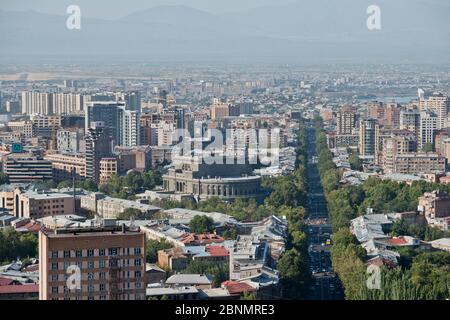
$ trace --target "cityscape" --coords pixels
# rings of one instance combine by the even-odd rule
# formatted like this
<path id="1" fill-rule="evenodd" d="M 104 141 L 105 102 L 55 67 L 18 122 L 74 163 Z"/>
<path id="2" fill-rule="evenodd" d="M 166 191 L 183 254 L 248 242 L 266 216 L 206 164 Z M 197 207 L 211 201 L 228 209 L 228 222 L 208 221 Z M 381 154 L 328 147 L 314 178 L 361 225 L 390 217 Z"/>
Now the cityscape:
<path id="1" fill-rule="evenodd" d="M 67 300 L 228 301 L 294 300 L 313 301 L 348 300 L 450 300 L 450 68 L 448 38 L 449 26 L 418 45 L 405 39 L 392 47 L 392 56 L 386 60 L 374 49 L 373 55 L 354 51 L 362 39 L 336 39 L 337 46 L 320 31 L 311 34 L 330 44 L 325 55 L 318 42 L 296 61 L 295 53 L 303 38 L 295 38 L 283 54 L 277 52 L 291 36 L 276 38 L 276 32 L 287 32 L 288 23 L 268 32 L 262 22 L 257 29 L 271 37 L 265 44 L 272 50 L 243 40 L 259 37 L 246 9 L 261 13 L 276 5 L 269 0 L 258 3 L 250 1 L 235 16 L 233 5 L 205 5 L 203 1 L 189 1 L 186 6 L 173 1 L 140 11 L 117 7 L 109 12 L 126 18 L 95 16 L 99 9 L 84 2 L 62 9 L 44 4 L 0 3 L 0 47 L 0 110 L 0 300 Z M 99 34 L 75 36 L 69 41 L 78 47 L 83 41 L 93 52 L 69 51 L 58 33 L 85 32 L 95 24 Z M 381 26 L 377 18 L 379 7 L 368 4 L 361 13 L 362 33 Z M 40 45 L 23 32 L 16 20 L 40 21 Z M 140 22 L 142 38 L 136 41 L 136 34 L 113 43 L 112 35 L 119 37 Z M 202 37 L 196 28 L 216 34 L 216 39 L 193 48 Z M 235 47 L 215 47 L 222 37 L 224 45 L 236 32 L 242 35 Z M 143 35 L 152 28 L 161 32 L 153 43 Z M 450 13 L 450 4 L 435 0 L 444 13 Z M 352 53 L 344 57 L 337 47 L 347 45 Z M 388 19 L 387 37 L 402 37 L 406 29 L 392 36 Z M 221 28 L 231 20 L 236 22 L 225 34 Z M 51 44 L 51 27 L 61 23 Z M 442 36 L 442 43 L 427 44 L 432 37 Z M 308 2 L 292 0 L 279 3 L 284 6 Z M 106 24 L 114 25 L 106 36 L 101 34 Z M 97 44 L 103 48 L 94 51 L 99 35 L 107 37 Z M 441 15 L 437 13 L 434 27 L 438 28 Z M 320 50 L 316 57 L 309 57 L 309 51 Z M 246 24 L 231 19 L 247 17 Z M 418 28 L 416 33 L 438 32 Z M 24 41 L 29 41 L 29 51 L 23 49 Z M 186 34 L 177 29 L 184 22 Z M 433 11 L 427 12 L 426 20 L 433 18 Z M 432 54 L 421 53 L 428 45 Z M 84 7 L 89 14 L 84 21 Z M 405 50 L 415 51 L 406 57 Z M 412 6 L 423 4 L 414 0 Z"/>

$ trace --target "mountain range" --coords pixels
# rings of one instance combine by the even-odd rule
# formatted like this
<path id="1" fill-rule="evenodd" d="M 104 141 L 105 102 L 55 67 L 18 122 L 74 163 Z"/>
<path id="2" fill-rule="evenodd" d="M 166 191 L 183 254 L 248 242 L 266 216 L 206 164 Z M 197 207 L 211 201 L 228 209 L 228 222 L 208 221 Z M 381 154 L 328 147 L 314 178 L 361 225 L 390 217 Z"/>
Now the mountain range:
<path id="1" fill-rule="evenodd" d="M 66 25 L 67 16 L 41 13 L 34 11 L 0 11 L 0 57 L 11 59 L 22 57 L 33 59 L 40 57 L 85 57 L 94 61 L 104 61 L 109 59 L 163 61 L 222 61 L 245 62 L 266 61 L 284 63 L 331 63 L 335 62 L 378 63 L 448 63 L 450 51 L 450 26 L 448 19 L 450 12 L 450 3 L 446 0 L 376 0 L 381 10 L 381 30 L 371 31 L 366 28 L 367 15 L 366 10 L 375 0 L 299 0 L 293 3 L 267 6 L 249 10 L 222 13 L 213 13 L 184 6 L 159 6 L 136 12 L 114 20 L 91 18 L 82 18 L 81 30 L 67 30 Z"/>

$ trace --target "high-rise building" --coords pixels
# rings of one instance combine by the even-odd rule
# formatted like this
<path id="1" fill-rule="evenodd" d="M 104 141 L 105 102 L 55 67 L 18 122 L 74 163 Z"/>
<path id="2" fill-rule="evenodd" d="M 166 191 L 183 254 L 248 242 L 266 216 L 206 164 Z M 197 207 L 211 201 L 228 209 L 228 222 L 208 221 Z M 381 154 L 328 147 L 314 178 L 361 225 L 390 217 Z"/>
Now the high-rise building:
<path id="1" fill-rule="evenodd" d="M 65 130 L 58 130 L 56 136 L 57 134 L 57 148 L 58 152 L 63 153 L 76 153 L 80 152 L 80 143 L 82 139 L 82 135 L 80 131 L 76 129 L 69 129 Z"/>
<path id="2" fill-rule="evenodd" d="M 19 114 L 21 112 L 20 105 L 19 101 L 6 101 L 6 111 L 11 114 Z"/>
<path id="3" fill-rule="evenodd" d="M 83 111 L 84 101 L 84 96 L 80 94 L 70 93 L 53 93 L 53 114 L 62 115 L 69 114 L 78 113 Z"/>
<path id="4" fill-rule="evenodd" d="M 393 129 L 398 129 L 400 126 L 400 119 L 401 107 L 399 104 L 395 103 L 386 103 L 384 109 L 384 125 Z"/>
<path id="5" fill-rule="evenodd" d="M 85 99 L 83 95 L 74 93 L 50 93 L 30 91 L 25 91 L 21 93 L 21 110 L 22 114 L 38 114 L 46 116 L 51 115 L 59 115 L 77 113 L 82 112 Z"/>
<path id="6" fill-rule="evenodd" d="M 92 122 L 100 122 L 104 123 L 105 128 L 108 128 L 110 134 L 114 145 L 119 145 L 121 141 L 120 136 L 120 121 L 119 104 L 114 101 L 93 101 L 85 103 L 85 128 L 87 133 L 90 127 Z"/>
<path id="7" fill-rule="evenodd" d="M 376 119 L 381 125 L 384 122 L 385 118 L 385 109 L 383 103 L 378 101 L 374 101 L 369 103 L 367 107 L 368 113 L 368 117 L 372 119 Z"/>
<path id="8" fill-rule="evenodd" d="M 361 156 L 374 156 L 376 151 L 377 137 L 379 134 L 379 125 L 377 120 L 373 119 L 366 120 L 361 120 L 359 127 L 359 152 Z"/>
<path id="9" fill-rule="evenodd" d="M 103 158 L 108 158 L 112 157 L 112 141 L 111 136 L 109 133 L 109 128 L 105 126 L 103 122 L 92 122 L 90 127 L 87 132 L 86 139 L 86 178 L 91 179 L 98 183 L 100 182 L 100 163 Z"/>
<path id="10" fill-rule="evenodd" d="M 395 157 L 400 154 L 404 154 L 411 153 L 415 151 L 415 141 L 412 137 L 404 136 L 391 136 L 393 137 L 384 138 L 383 141 L 382 156 L 380 161 L 381 167 L 385 173 L 395 173 L 394 165 Z"/>
<path id="11" fill-rule="evenodd" d="M 428 111 L 421 111 L 420 114 L 420 124 L 419 133 L 418 146 L 421 150 L 425 145 L 429 144 L 433 144 L 434 140 L 434 133 L 438 128 L 438 119 L 437 115 L 432 112 Z"/>
<path id="12" fill-rule="evenodd" d="M 125 227 L 109 226 L 105 221 L 103 226 L 84 228 L 73 228 L 49 230 L 41 230 L 39 234 L 39 290 L 40 300 L 145 300 L 145 235 L 138 229 L 130 229 Z M 68 278 L 72 274 L 74 278 Z"/>
<path id="13" fill-rule="evenodd" d="M 419 137 L 420 125 L 420 112 L 417 110 L 401 110 L 400 115 L 400 129 L 403 130 L 407 130 L 412 132 L 416 135 L 417 139 Z"/>
<path id="14" fill-rule="evenodd" d="M 53 96 L 51 93 L 31 92 L 25 91 L 21 93 L 21 104 L 22 114 L 27 114 L 29 115 L 34 114 L 49 115 L 53 114 Z"/>
<path id="15" fill-rule="evenodd" d="M 336 118 L 336 133 L 339 135 L 343 135 L 352 134 L 353 131 L 356 125 L 356 115 L 351 109 L 347 107 L 344 107 L 337 113 Z"/>
<path id="16" fill-rule="evenodd" d="M 123 107 L 119 107 L 118 111 L 119 125 L 119 135 L 120 139 L 119 146 L 132 147 L 140 145 L 140 141 L 141 137 L 140 132 L 140 112 L 133 110 L 128 110 Z"/>
<path id="17" fill-rule="evenodd" d="M 139 91 L 131 91 L 123 94 L 122 93 L 118 100 L 126 102 L 125 103 L 127 111 L 128 110 L 136 111 L 141 112 L 141 96 Z"/>
<path id="18" fill-rule="evenodd" d="M 431 95 L 426 95 L 422 98 L 419 98 L 419 109 L 422 111 L 430 111 L 434 113 L 437 117 L 437 129 L 442 129 L 448 127 L 448 115 L 450 108 L 450 99 L 446 94 L 436 92 Z"/>

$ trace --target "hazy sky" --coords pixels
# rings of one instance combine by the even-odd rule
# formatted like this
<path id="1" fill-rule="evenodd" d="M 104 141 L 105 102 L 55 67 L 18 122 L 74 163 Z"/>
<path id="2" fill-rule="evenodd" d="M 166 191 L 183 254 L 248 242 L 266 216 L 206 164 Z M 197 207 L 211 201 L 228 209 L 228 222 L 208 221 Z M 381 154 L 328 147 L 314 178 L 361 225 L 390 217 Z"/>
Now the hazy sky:
<path id="1" fill-rule="evenodd" d="M 184 5 L 203 10 L 214 12 L 229 12 L 242 11 L 258 7 L 272 5 L 277 5 L 294 2 L 297 0 L 119 0 L 25 0 L 0 0 L 0 10 L 34 10 L 45 13 L 49 13 L 65 15 L 65 10 L 68 5 L 75 4 L 80 6 L 83 14 L 87 17 L 94 17 L 108 19 L 114 19 L 128 14 L 134 12 L 160 5 Z"/>

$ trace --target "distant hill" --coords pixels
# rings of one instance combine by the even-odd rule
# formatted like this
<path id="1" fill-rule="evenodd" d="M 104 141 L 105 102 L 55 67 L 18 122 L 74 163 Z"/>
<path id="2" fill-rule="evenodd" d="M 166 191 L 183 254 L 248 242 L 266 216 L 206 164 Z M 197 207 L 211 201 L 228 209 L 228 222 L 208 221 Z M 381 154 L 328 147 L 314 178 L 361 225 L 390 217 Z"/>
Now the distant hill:
<path id="1" fill-rule="evenodd" d="M 254 9 L 242 12 L 214 14 L 184 6 L 160 6 L 134 13 L 114 21 L 82 18 L 82 29 L 78 31 L 67 30 L 65 26 L 66 16 L 49 15 L 31 11 L 17 12 L 0 11 L 0 57 L 48 55 L 81 56 L 92 57 L 93 60 L 119 56 L 124 59 L 173 60 L 210 60 L 292 62 L 314 63 L 319 62 L 383 62 L 388 63 L 449 62 L 450 46 L 450 25 L 447 20 L 450 15 L 450 3 L 445 0 L 376 0 L 381 8 L 382 31 L 369 31 L 366 27 L 366 8 L 373 0 L 299 0 L 295 3 Z"/>

